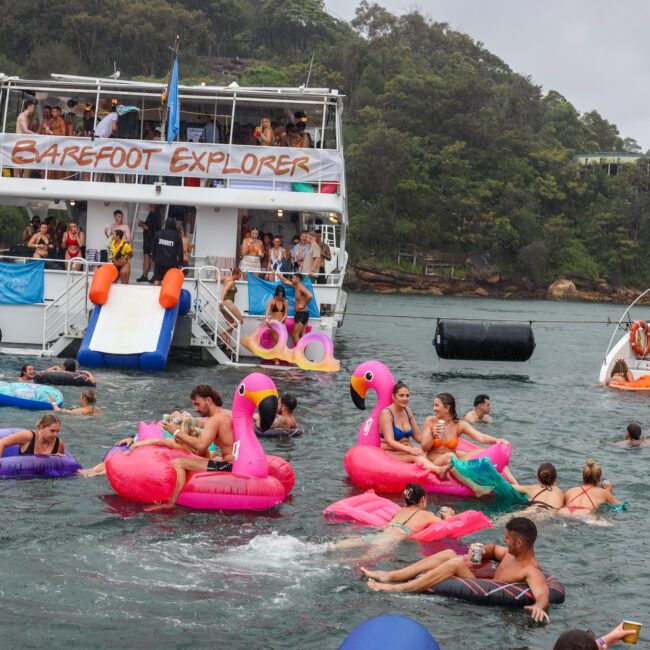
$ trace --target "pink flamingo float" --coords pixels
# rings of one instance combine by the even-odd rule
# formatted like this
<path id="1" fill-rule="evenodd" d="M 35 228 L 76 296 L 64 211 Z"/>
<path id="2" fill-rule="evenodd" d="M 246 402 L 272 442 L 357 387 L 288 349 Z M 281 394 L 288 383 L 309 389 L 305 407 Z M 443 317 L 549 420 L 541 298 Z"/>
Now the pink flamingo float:
<path id="1" fill-rule="evenodd" d="M 344 459 L 344 466 L 354 484 L 365 490 L 373 489 L 378 492 L 391 493 L 398 493 L 403 491 L 409 482 L 420 483 L 429 492 L 435 492 L 465 496 L 475 496 L 471 490 L 450 476 L 442 481 L 437 475 L 414 463 L 403 462 L 380 447 L 379 417 L 382 410 L 392 404 L 392 392 L 395 382 L 391 372 L 383 363 L 374 360 L 362 363 L 354 371 L 351 380 L 351 392 L 352 400 L 358 408 L 365 409 L 365 398 L 369 390 L 374 390 L 377 396 L 377 403 L 371 414 L 360 427 L 356 444 L 348 451 Z M 478 454 L 473 458 L 488 457 L 500 472 L 508 464 L 511 447 L 496 443 Z M 481 447 L 461 438 L 456 449 L 463 451 L 471 451 Z"/>
<path id="2" fill-rule="evenodd" d="M 201 509 L 258 510 L 271 508 L 285 500 L 293 488 L 296 478 L 290 464 L 281 457 L 266 455 L 254 432 L 252 417 L 257 407 L 260 415 L 260 428 L 265 431 L 272 423 L 277 411 L 278 395 L 273 380 L 260 373 L 251 373 L 238 385 L 233 400 L 234 458 L 232 472 L 193 472 L 188 474 L 188 479 L 178 499 L 178 505 Z M 126 453 L 114 449 L 106 459 L 107 475 L 113 489 L 124 498 L 145 503 L 166 502 L 172 495 L 177 475 L 171 463 L 174 459 L 190 453 L 156 446 L 143 446 Z M 158 425 L 141 423 L 139 439 L 164 437 Z"/>

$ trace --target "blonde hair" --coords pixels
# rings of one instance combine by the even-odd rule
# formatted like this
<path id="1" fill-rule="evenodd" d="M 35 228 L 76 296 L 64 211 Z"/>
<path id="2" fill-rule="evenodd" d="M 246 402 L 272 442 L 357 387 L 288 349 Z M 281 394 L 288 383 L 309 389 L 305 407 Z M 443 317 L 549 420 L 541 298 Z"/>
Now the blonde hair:
<path id="1" fill-rule="evenodd" d="M 94 412 L 96 405 L 96 392 L 91 387 L 82 391 L 81 395 L 86 401 L 91 408 L 92 412 Z"/>
<path id="2" fill-rule="evenodd" d="M 53 424 L 57 423 L 61 425 L 60 419 L 56 415 L 52 414 L 45 414 L 37 421 L 36 426 L 39 429 L 51 426 Z"/>
<path id="3" fill-rule="evenodd" d="M 588 459 L 582 473 L 583 477 L 583 483 L 590 485 L 596 485 L 600 482 L 602 475 L 602 470 L 595 460 L 591 459 Z"/>
<path id="4" fill-rule="evenodd" d="M 187 435 L 198 438 L 200 434 L 200 430 L 198 426 L 198 421 L 193 417 L 189 415 L 183 417 L 180 426 L 181 431 Z"/>

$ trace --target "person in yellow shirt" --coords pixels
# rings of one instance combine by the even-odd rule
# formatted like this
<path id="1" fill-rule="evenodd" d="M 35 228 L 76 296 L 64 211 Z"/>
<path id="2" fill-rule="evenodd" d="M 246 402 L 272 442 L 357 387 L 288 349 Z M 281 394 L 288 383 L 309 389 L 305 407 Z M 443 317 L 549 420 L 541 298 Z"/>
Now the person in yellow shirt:
<path id="1" fill-rule="evenodd" d="M 117 267 L 119 273 L 118 280 L 125 284 L 129 284 L 130 272 L 130 263 L 129 261 L 133 254 L 130 244 L 124 241 L 124 231 L 119 229 L 115 229 L 111 245 L 112 263 Z"/>

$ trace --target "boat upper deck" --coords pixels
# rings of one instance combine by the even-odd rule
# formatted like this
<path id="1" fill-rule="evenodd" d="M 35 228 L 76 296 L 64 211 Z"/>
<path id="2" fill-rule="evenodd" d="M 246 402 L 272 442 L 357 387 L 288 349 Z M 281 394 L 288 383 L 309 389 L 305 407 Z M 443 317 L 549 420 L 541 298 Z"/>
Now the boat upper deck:
<path id="1" fill-rule="evenodd" d="M 112 200 L 175 203 L 187 201 L 188 186 L 192 188 L 192 204 L 256 208 L 281 207 L 292 210 L 345 212 L 345 182 L 341 132 L 342 97 L 334 90 L 301 88 L 246 88 L 237 86 L 179 86 L 180 129 L 173 139 L 166 137 L 165 84 L 59 75 L 45 81 L 25 80 L 0 75 L 0 171 L 0 197 L 27 197 L 43 199 Z"/>

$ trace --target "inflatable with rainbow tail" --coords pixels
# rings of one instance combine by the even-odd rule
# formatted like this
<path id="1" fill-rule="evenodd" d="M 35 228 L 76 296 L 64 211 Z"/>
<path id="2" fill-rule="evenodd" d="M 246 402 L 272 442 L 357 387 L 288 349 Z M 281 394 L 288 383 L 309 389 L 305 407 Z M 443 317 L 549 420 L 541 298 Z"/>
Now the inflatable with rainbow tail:
<path id="1" fill-rule="evenodd" d="M 178 500 L 179 505 L 202 509 L 261 510 L 271 508 L 285 500 L 293 488 L 295 479 L 293 470 L 288 462 L 276 456 L 266 456 L 254 432 L 252 417 L 256 407 L 260 414 L 260 426 L 264 431 L 271 425 L 277 412 L 278 395 L 275 386 L 270 378 L 260 373 L 251 373 L 237 387 L 233 401 L 234 457 L 232 472 L 191 472 Z M 144 503 L 167 502 L 175 489 L 176 473 L 171 461 L 190 453 L 156 446 L 143 446 L 130 452 L 114 449 L 106 459 L 106 470 L 109 481 L 116 492 L 127 499 Z M 155 437 L 164 438 L 163 434 L 157 424 L 140 424 L 139 440 Z"/>
<path id="2" fill-rule="evenodd" d="M 344 466 L 354 484 L 365 490 L 372 489 L 378 492 L 389 493 L 401 493 L 409 482 L 420 483 L 427 492 L 436 492 L 461 496 L 475 496 L 471 490 L 450 476 L 442 481 L 438 476 L 416 464 L 401 461 L 380 447 L 379 414 L 392 403 L 392 391 L 395 381 L 390 370 L 382 363 L 374 360 L 362 363 L 354 371 L 351 380 L 351 394 L 353 401 L 358 408 L 365 409 L 365 396 L 370 389 L 377 393 L 377 403 L 371 414 L 360 427 L 356 444 L 348 451 L 344 459 Z M 508 463 L 511 450 L 510 445 L 494 444 L 478 454 L 473 458 L 489 458 L 500 473 Z M 471 451 L 481 447 L 461 438 L 456 449 L 460 451 Z"/>

